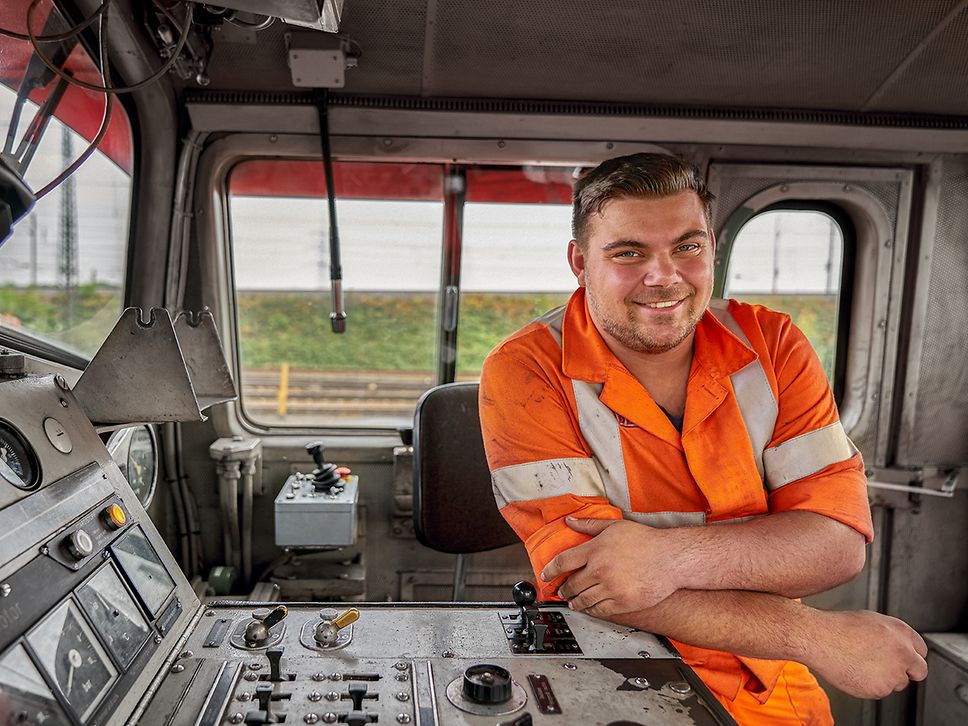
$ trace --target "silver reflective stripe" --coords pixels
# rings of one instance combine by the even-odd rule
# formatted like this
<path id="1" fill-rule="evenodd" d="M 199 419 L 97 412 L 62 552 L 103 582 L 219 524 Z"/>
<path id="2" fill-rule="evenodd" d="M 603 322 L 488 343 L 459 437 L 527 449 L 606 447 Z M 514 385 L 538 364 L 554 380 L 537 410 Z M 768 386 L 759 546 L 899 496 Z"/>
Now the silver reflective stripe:
<path id="1" fill-rule="evenodd" d="M 631 512 L 625 511 L 622 518 L 657 528 L 669 528 L 701 525 L 705 524 L 705 512 Z"/>
<path id="2" fill-rule="evenodd" d="M 764 459 L 764 451 L 772 438 L 778 413 L 777 403 L 761 362 L 757 359 L 730 376 L 733 389 L 752 448 L 757 469 L 762 481 L 766 482 Z M 749 340 L 736 321 L 726 308 L 726 300 L 711 300 L 708 310 L 729 330 L 752 349 Z"/>
<path id="3" fill-rule="evenodd" d="M 629 486 L 622 447 L 619 426 L 613 411 L 600 400 L 602 385 L 573 379 L 579 425 L 583 436 L 591 451 L 605 487 L 607 497 L 611 504 L 625 512 L 631 510 Z"/>
<path id="4" fill-rule="evenodd" d="M 711 522 L 707 522 L 705 512 L 623 512 L 624 519 L 659 528 L 669 528 L 686 526 L 732 524 L 740 523 L 761 517 L 766 515 L 752 515 Z"/>
<path id="5" fill-rule="evenodd" d="M 844 431 L 842 424 L 838 421 L 822 428 L 792 438 L 766 450 L 763 455 L 766 474 L 766 483 L 769 490 L 774 491 L 792 482 L 815 473 L 834 463 L 848 459 L 856 454 L 857 450 Z"/>
<path id="6" fill-rule="evenodd" d="M 504 467 L 492 472 L 492 486 L 498 507 L 502 508 L 511 502 L 541 499 L 570 494 L 577 496 L 592 496 L 605 497 L 605 491 L 598 469 L 590 458 L 568 458 L 541 461 Z"/>
<path id="7" fill-rule="evenodd" d="M 566 307 L 564 305 L 547 312 L 532 322 L 545 324 L 560 347 L 562 344 L 562 332 L 563 320 Z"/>

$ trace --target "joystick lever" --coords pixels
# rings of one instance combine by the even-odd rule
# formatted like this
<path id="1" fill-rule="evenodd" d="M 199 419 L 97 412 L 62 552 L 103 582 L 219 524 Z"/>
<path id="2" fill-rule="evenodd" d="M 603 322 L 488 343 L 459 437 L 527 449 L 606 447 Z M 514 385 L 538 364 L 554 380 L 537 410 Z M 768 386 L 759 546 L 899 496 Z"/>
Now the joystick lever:
<path id="1" fill-rule="evenodd" d="M 354 711 L 361 711 L 363 708 L 363 700 L 367 694 L 367 688 L 366 684 L 359 684 L 353 683 L 348 686 L 348 693 L 349 697 L 352 701 Z"/>
<path id="2" fill-rule="evenodd" d="M 306 445 L 306 450 L 312 457 L 316 466 L 313 472 L 312 485 L 317 492 L 326 492 L 330 494 L 335 494 L 342 490 L 341 477 L 335 464 L 324 461 L 324 450 L 321 442 L 317 441 Z"/>
<path id="3" fill-rule="evenodd" d="M 532 629 L 532 615 L 537 613 L 537 609 L 534 605 L 537 598 L 537 591 L 535 587 L 532 583 L 525 581 L 520 581 L 513 586 L 512 591 L 512 597 L 514 601 L 519 607 L 519 612 L 520 622 L 518 630 L 523 635 L 527 634 L 531 645 Z"/>

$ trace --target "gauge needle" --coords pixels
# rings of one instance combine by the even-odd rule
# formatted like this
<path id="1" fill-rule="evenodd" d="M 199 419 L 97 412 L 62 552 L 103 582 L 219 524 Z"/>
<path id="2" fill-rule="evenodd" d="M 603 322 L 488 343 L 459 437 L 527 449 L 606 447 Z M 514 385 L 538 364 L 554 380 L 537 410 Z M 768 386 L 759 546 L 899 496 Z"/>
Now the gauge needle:
<path id="1" fill-rule="evenodd" d="M 65 695 L 69 696 L 71 692 L 73 683 L 74 670 L 82 665 L 82 658 L 79 652 L 75 649 L 70 649 L 68 652 L 69 670 L 67 681 L 67 687 Z"/>

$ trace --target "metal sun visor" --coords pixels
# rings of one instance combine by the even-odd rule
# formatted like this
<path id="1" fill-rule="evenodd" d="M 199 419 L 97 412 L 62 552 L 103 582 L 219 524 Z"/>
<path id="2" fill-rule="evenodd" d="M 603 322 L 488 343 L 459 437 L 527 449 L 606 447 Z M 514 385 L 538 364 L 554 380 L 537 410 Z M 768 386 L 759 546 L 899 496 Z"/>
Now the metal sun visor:
<path id="1" fill-rule="evenodd" d="M 97 429 L 106 430 L 136 423 L 189 422 L 207 420 L 202 412 L 213 405 L 236 399 L 237 395 L 211 312 L 205 309 L 200 312 L 181 312 L 173 319 L 165 308 L 152 308 L 146 323 L 139 308 L 126 308 L 74 387 L 74 394 Z"/>

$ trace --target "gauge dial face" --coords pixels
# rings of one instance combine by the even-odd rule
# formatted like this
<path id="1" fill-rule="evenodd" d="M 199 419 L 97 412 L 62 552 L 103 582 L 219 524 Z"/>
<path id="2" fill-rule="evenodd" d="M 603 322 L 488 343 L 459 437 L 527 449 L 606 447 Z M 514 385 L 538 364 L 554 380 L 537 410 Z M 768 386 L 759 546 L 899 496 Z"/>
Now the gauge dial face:
<path id="1" fill-rule="evenodd" d="M 40 482 L 40 471 L 36 456 L 23 436 L 14 427 L 0 420 L 0 481 L 4 481 L 20 489 L 31 490 L 37 487 Z"/>
<path id="2" fill-rule="evenodd" d="M 6 721 L 0 718 L 0 723 L 19 724 L 36 724 L 40 726 L 68 726 L 70 722 L 35 665 L 31 661 L 23 645 L 18 643 L 0 658 L 0 717 L 7 713 Z"/>
<path id="3" fill-rule="evenodd" d="M 144 507 L 148 506 L 153 496 L 157 477 L 157 450 L 151 430 L 146 425 L 133 429 L 128 450 L 127 465 L 128 482 Z"/>
<path id="4" fill-rule="evenodd" d="M 110 565 L 106 565 L 77 591 L 77 597 L 110 651 L 124 668 L 128 667 L 135 656 L 150 635 L 150 628 L 142 613 L 116 573 Z"/>
<path id="5" fill-rule="evenodd" d="M 149 426 L 144 425 L 119 430 L 110 437 L 106 445 L 109 452 L 141 503 L 146 508 L 153 498 L 158 476 L 158 449 L 154 430 Z"/>
<path id="6" fill-rule="evenodd" d="M 58 607 L 27 635 L 27 640 L 36 653 L 40 662 L 60 691 L 82 722 L 86 722 L 116 678 L 118 673 L 73 601 L 67 600 Z"/>

